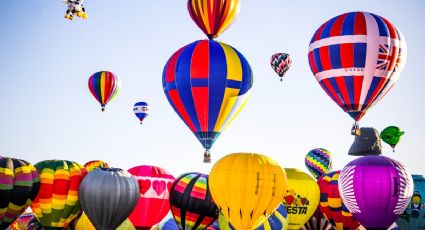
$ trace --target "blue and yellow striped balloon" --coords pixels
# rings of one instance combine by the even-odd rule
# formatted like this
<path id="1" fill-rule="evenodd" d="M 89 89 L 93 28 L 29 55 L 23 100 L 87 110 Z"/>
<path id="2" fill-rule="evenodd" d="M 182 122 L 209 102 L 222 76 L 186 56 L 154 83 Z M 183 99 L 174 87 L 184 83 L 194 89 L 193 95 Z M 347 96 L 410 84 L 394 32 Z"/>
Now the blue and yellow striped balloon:
<path id="1" fill-rule="evenodd" d="M 328 150 L 321 148 L 316 148 L 311 150 L 310 150 L 305 157 L 305 164 L 310 173 L 316 178 L 316 180 L 321 177 L 321 176 L 330 172 L 332 168 L 332 163 L 331 154 Z"/>
<path id="2" fill-rule="evenodd" d="M 226 44 L 212 40 L 199 40 L 185 46 L 174 53 L 168 61 L 164 68 L 163 75 L 163 88 L 166 96 L 169 102 L 175 111 L 196 136 L 206 150 L 210 149 L 220 134 L 231 122 L 236 117 L 247 101 L 249 92 L 253 83 L 253 78 L 251 68 L 244 56 L 232 47 Z"/>

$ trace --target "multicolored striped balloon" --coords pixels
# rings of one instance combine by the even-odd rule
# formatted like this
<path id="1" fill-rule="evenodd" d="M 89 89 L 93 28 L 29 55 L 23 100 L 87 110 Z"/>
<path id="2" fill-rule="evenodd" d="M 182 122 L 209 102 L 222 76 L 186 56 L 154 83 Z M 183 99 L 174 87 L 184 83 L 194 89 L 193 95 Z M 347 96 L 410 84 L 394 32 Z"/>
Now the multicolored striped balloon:
<path id="1" fill-rule="evenodd" d="M 405 63 L 407 51 L 405 41 L 401 32 L 385 18 L 368 12 L 351 12 L 334 17 L 322 25 L 313 36 L 310 43 L 308 57 L 311 69 L 317 80 L 328 96 L 356 121 L 360 120 L 368 110 L 384 97 L 397 81 Z"/>
<path id="2" fill-rule="evenodd" d="M 89 79 L 88 82 L 88 86 L 92 94 L 95 98 L 101 105 L 103 112 L 105 109 L 105 107 L 109 101 L 110 101 L 116 96 L 120 89 L 121 83 L 115 74 L 111 72 L 107 71 L 102 71 L 94 73 Z"/>
<path id="3" fill-rule="evenodd" d="M 86 169 L 87 173 L 88 173 L 97 168 L 110 168 L 110 166 L 105 162 L 101 160 L 94 160 L 87 162 L 84 166 Z"/>
<path id="4" fill-rule="evenodd" d="M 316 148 L 311 150 L 310 150 L 305 157 L 305 164 L 310 173 L 316 178 L 316 180 L 322 176 L 323 175 L 329 172 L 332 168 L 332 157 L 331 153 L 327 150 L 322 148 Z"/>
<path id="5" fill-rule="evenodd" d="M 171 188 L 170 197 L 171 212 L 180 229 L 185 230 L 199 230 L 207 228 L 210 225 L 218 218 L 218 209 L 211 196 L 208 185 L 208 175 L 194 172 L 195 173 L 187 173 L 182 175 L 176 179 Z"/>
<path id="6" fill-rule="evenodd" d="M 0 157 L 0 229 L 5 229 L 21 215 L 33 201 L 39 190 L 40 183 L 38 174 L 34 166 L 26 161 L 18 159 L 5 157 Z"/>
<path id="7" fill-rule="evenodd" d="M 57 227 L 64 228 L 68 226 L 71 221 L 75 218 L 81 209 L 79 201 L 78 189 L 81 182 L 86 173 L 86 169 L 78 163 L 72 161 L 62 160 L 46 160 L 35 164 L 35 166 L 40 176 L 40 190 L 31 207 L 36 217 L 43 227 Z"/>
<path id="8" fill-rule="evenodd" d="M 319 207 L 321 211 L 326 217 L 332 225 L 336 230 L 354 230 L 358 228 L 360 224 L 352 215 L 342 201 L 338 188 L 338 182 L 340 171 L 334 171 L 329 173 L 322 176 L 317 182 L 319 186 L 320 190 L 320 200 Z"/>
<path id="9" fill-rule="evenodd" d="M 225 30 L 229 27 L 239 12 L 240 6 L 240 0 L 188 0 L 187 5 L 188 10 L 190 15 L 192 19 L 201 30 L 207 35 L 209 39 L 215 38 L 221 34 Z"/>
<path id="10" fill-rule="evenodd" d="M 281 82 L 283 79 L 283 77 L 285 74 L 289 69 L 292 63 L 292 60 L 289 54 L 285 53 L 276 53 L 271 57 L 270 62 L 271 66 L 275 72 L 279 75 Z"/>
<path id="11" fill-rule="evenodd" d="M 253 78 L 251 68 L 244 56 L 231 46 L 212 40 L 201 40 L 192 43 L 180 49 L 172 55 L 165 66 L 163 73 L 163 88 L 166 96 L 169 102 L 175 111 L 194 134 L 206 150 L 210 149 L 218 137 L 237 115 L 244 106 L 248 98 L 249 92 L 253 83 Z"/>

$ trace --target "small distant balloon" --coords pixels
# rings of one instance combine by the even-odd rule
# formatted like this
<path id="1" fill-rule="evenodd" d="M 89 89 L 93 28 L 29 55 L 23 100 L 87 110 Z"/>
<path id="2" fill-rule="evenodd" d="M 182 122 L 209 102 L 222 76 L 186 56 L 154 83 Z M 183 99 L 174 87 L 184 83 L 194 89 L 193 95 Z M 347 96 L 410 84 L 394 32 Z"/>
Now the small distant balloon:
<path id="1" fill-rule="evenodd" d="M 285 74 L 291 66 L 292 60 L 289 54 L 285 53 L 276 53 L 271 57 L 270 62 L 271 66 L 274 70 L 279 76 L 281 81 L 282 81 Z"/>
<path id="2" fill-rule="evenodd" d="M 92 94 L 95 98 L 101 105 L 103 112 L 105 109 L 105 107 L 109 101 L 110 101 L 116 96 L 120 89 L 121 83 L 115 74 L 111 72 L 107 71 L 102 71 L 94 73 L 89 79 L 88 82 L 88 86 Z"/>
<path id="3" fill-rule="evenodd" d="M 143 121 L 150 113 L 150 107 L 148 103 L 144 102 L 137 102 L 134 106 L 133 110 L 135 114 L 140 121 L 140 123 L 141 125 Z"/>
<path id="4" fill-rule="evenodd" d="M 311 150 L 310 150 L 305 157 L 305 164 L 310 173 L 316 178 L 316 180 L 320 178 L 323 175 L 328 173 L 332 168 L 332 163 L 331 154 L 328 150 L 321 148 L 316 148 Z"/>
<path id="5" fill-rule="evenodd" d="M 400 129 L 399 127 L 393 126 L 388 126 L 390 127 L 386 127 L 380 134 L 381 139 L 386 143 L 388 144 L 394 149 L 399 142 L 401 138 L 401 137 L 405 132 Z"/>

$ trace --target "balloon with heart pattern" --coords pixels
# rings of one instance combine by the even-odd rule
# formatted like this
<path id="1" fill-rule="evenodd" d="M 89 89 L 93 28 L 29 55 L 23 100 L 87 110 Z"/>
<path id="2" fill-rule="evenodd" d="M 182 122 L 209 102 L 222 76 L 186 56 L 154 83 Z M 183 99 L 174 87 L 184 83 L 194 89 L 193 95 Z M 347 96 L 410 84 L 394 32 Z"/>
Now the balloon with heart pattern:
<path id="1" fill-rule="evenodd" d="M 168 171 L 160 167 L 156 166 L 141 165 L 132 168 L 128 170 L 137 180 L 139 184 L 140 196 L 136 207 L 128 218 L 137 229 L 149 229 L 160 222 L 167 214 L 170 209 L 169 202 L 169 195 L 171 186 L 175 179 Z"/>

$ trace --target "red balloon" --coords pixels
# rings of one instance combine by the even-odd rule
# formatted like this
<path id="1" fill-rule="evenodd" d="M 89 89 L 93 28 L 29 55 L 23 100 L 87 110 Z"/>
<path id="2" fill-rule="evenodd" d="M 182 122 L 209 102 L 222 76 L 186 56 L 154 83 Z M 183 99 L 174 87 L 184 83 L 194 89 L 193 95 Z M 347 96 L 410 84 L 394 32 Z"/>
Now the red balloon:
<path id="1" fill-rule="evenodd" d="M 140 165 L 129 169 L 128 172 L 135 176 L 138 181 L 140 190 L 140 196 L 136 207 L 128 218 L 137 229 L 148 229 L 157 224 L 166 216 L 170 209 L 169 198 L 170 189 L 175 179 L 169 172 L 162 168 L 155 166 Z"/>

